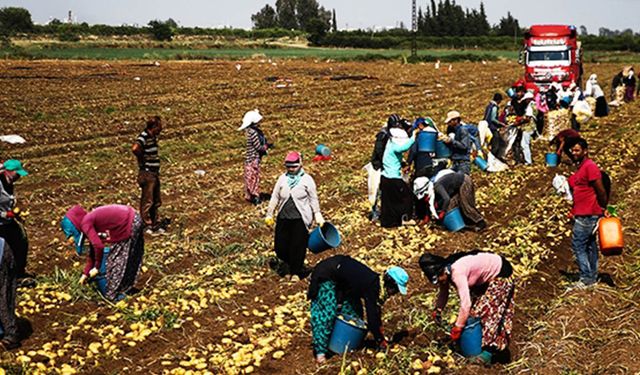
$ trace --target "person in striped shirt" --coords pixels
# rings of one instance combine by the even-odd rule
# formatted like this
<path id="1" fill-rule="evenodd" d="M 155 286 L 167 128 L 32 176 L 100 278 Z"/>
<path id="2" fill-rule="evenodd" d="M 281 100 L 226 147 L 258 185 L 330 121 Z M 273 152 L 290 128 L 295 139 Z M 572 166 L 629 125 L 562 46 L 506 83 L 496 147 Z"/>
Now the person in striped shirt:
<path id="1" fill-rule="evenodd" d="M 267 142 L 263 132 L 259 127 L 262 116 L 257 109 L 248 112 L 244 115 L 242 125 L 236 130 L 240 131 L 244 130 L 247 140 L 244 166 L 245 200 L 255 205 L 261 204 L 259 184 L 260 180 L 260 163 L 262 156 L 267 155 L 267 150 L 270 146 Z"/>
<path id="2" fill-rule="evenodd" d="M 158 209 L 161 205 L 159 172 L 160 168 L 160 161 L 158 153 L 158 144 L 157 137 L 160 133 L 162 129 L 162 122 L 160 116 L 153 116 L 147 121 L 145 130 L 141 132 L 132 147 L 132 150 L 137 159 L 139 168 L 138 183 L 141 188 L 140 213 L 143 221 L 147 229 L 147 233 L 154 234 L 160 234 L 164 232 L 163 228 L 159 226 L 158 217 Z"/>

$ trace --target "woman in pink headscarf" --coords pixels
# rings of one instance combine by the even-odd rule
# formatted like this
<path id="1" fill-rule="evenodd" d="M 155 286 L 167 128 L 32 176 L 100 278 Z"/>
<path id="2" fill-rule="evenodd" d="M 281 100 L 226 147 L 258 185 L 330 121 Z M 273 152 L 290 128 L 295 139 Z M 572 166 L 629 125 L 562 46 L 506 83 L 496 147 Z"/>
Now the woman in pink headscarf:
<path id="1" fill-rule="evenodd" d="M 287 154 L 284 163 L 286 170 L 278 179 L 272 193 L 267 212 L 265 222 L 270 226 L 274 225 L 274 214 L 277 210 L 277 218 L 275 222 L 275 251 L 278 259 L 273 259 L 269 264 L 282 276 L 289 274 L 294 278 L 304 278 L 309 272 L 304 267 L 304 263 L 309 234 L 308 230 L 314 222 L 321 227 L 325 223 L 320 210 L 315 181 L 302 169 L 302 155 L 298 152 L 292 151 Z"/>

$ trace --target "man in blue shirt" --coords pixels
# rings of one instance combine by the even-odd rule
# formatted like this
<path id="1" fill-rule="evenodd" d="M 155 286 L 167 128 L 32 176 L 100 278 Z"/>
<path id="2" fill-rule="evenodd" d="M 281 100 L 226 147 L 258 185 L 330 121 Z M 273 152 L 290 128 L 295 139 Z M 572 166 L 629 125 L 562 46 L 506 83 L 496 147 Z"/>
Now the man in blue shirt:
<path id="1" fill-rule="evenodd" d="M 469 133 L 462 124 L 460 112 L 456 111 L 450 111 L 447 115 L 445 122 L 453 131 L 445 141 L 450 147 L 452 151 L 451 158 L 453 165 L 451 169 L 457 172 L 461 172 L 470 175 L 471 169 L 470 162 L 470 158 L 472 143 L 472 139 Z"/>

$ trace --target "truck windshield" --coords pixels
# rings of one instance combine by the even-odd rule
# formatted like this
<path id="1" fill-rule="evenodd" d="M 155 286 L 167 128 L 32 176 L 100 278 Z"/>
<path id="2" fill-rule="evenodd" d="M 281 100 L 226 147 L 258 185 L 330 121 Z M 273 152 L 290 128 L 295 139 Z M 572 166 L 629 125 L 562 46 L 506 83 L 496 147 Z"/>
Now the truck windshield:
<path id="1" fill-rule="evenodd" d="M 568 49 L 563 51 L 529 51 L 528 55 L 528 59 L 530 62 L 547 61 L 569 61 L 569 53 Z"/>

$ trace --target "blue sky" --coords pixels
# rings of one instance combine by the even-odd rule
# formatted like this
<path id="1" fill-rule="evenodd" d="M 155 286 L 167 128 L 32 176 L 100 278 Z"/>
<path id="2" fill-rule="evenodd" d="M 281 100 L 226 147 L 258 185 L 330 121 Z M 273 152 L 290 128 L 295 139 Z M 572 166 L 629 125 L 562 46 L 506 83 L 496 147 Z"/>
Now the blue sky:
<path id="1" fill-rule="evenodd" d="M 74 17 L 80 22 L 114 24 L 146 24 L 149 20 L 173 18 L 181 25 L 190 26 L 216 27 L 226 25 L 243 28 L 251 28 L 250 16 L 266 4 L 274 4 L 276 0 L 235 0 L 231 1 L 213 0 L 52 0 L 0 0 L 0 7 L 9 6 L 18 6 L 27 8 L 31 13 L 35 22 L 45 23 L 52 17 L 65 19 L 69 10 L 73 11 Z M 590 33 L 597 33 L 599 27 L 603 26 L 612 29 L 632 28 L 636 31 L 640 31 L 638 20 L 640 16 L 640 0 L 485 0 L 484 3 L 490 23 L 494 24 L 509 11 L 525 26 L 536 23 L 565 23 L 586 26 Z M 319 0 L 320 4 L 329 9 L 336 9 L 339 28 L 364 28 L 385 26 L 390 27 L 396 26 L 401 21 L 410 26 L 411 1 L 383 0 Z M 478 8 L 481 0 L 456 0 L 462 7 Z M 426 8 L 428 0 L 418 0 L 418 5 Z"/>

